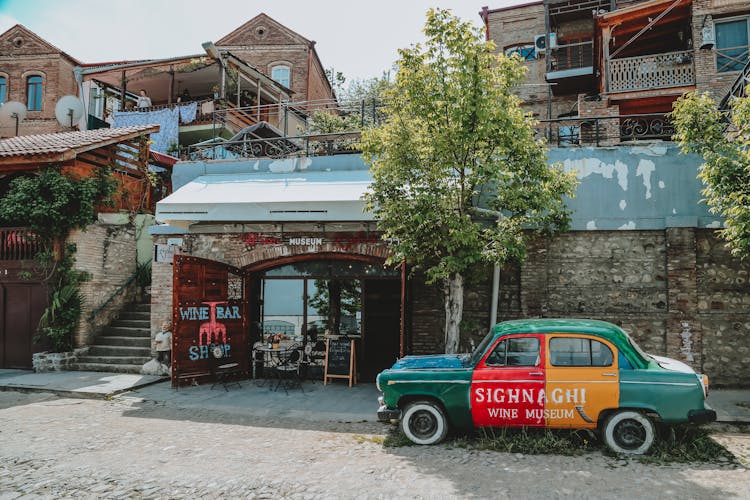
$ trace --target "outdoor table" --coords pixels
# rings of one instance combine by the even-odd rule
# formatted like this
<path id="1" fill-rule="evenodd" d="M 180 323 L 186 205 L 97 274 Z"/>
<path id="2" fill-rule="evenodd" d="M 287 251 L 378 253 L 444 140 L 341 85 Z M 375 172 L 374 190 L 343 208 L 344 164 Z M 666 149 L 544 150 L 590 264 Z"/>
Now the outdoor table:
<path id="1" fill-rule="evenodd" d="M 273 367 L 283 363 L 286 356 L 290 355 L 292 350 L 293 350 L 297 347 L 293 344 L 280 344 L 278 347 L 268 346 L 268 344 L 261 344 L 253 347 L 253 377 L 254 379 L 258 378 L 257 367 L 258 369 L 257 361 L 261 361 L 263 370 L 267 367 Z M 257 358 L 256 353 L 261 353 L 261 357 Z"/>

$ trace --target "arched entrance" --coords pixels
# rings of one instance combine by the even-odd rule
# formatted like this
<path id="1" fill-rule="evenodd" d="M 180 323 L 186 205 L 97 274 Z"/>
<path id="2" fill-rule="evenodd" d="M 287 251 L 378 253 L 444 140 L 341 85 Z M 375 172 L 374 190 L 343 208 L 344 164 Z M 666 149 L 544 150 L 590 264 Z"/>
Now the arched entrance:
<path id="1" fill-rule="evenodd" d="M 367 255 L 322 252 L 284 257 L 253 263 L 241 269 L 222 263 L 185 255 L 177 255 L 174 262 L 173 315 L 173 350 L 172 379 L 175 386 L 211 378 L 215 364 L 238 363 L 238 369 L 249 374 L 251 346 L 271 333 L 281 333 L 304 345 L 333 336 L 346 336 L 356 341 L 359 381 L 373 381 L 378 372 L 392 365 L 404 350 L 403 322 L 404 282 L 402 269 L 385 268 L 382 258 Z M 221 351 L 218 359 L 214 359 L 217 346 Z M 323 377 L 313 371 L 310 377 Z"/>
<path id="2" fill-rule="evenodd" d="M 263 338 L 271 334 L 281 333 L 301 344 L 314 346 L 329 337 L 355 339 L 359 380 L 373 381 L 378 372 L 392 365 L 401 352 L 401 302 L 402 292 L 401 269 L 385 268 L 382 259 L 362 255 L 312 254 L 292 257 L 283 260 L 253 265 L 243 269 L 251 284 L 248 298 L 251 322 L 257 329 L 251 336 Z M 322 367 L 312 365 L 308 377 L 322 378 Z"/>

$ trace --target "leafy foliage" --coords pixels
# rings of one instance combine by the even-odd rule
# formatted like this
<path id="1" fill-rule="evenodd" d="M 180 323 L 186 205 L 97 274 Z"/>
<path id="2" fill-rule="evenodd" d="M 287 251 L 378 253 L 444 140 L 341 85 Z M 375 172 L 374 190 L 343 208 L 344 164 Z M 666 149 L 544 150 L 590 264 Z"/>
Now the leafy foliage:
<path id="1" fill-rule="evenodd" d="M 443 280 L 446 292 L 446 352 L 457 348 L 458 326 L 462 312 L 463 273 L 480 263 L 499 264 L 525 256 L 525 228 L 547 231 L 566 229 L 569 215 L 562 200 L 565 195 L 572 196 L 576 183 L 575 176 L 547 163 L 543 141 L 535 137 L 534 119 L 521 108 L 521 101 L 512 91 L 524 79 L 525 69 L 517 59 L 494 54 L 494 44 L 485 41 L 479 30 L 451 15 L 449 11 L 431 9 L 427 15 L 425 45 L 401 50 L 395 84 L 383 90 L 388 106 L 383 110 L 386 120 L 382 125 L 366 130 L 362 135 L 363 155 L 370 162 L 373 182 L 368 198 L 368 206 L 392 243 L 392 262 L 406 261 L 425 272 L 428 282 Z"/>
<path id="2" fill-rule="evenodd" d="M 725 218 L 725 228 L 721 232 L 733 255 L 744 258 L 750 257 L 750 97 L 734 100 L 728 122 L 725 115 L 718 110 L 717 103 L 707 94 L 691 93 L 677 100 L 672 115 L 676 131 L 675 138 L 684 153 L 698 153 L 706 162 L 699 167 L 699 177 L 705 186 L 702 193 L 712 213 L 719 214 Z"/>
<path id="3" fill-rule="evenodd" d="M 66 236 L 71 229 L 85 227 L 96 220 L 96 208 L 97 204 L 110 198 L 116 189 L 116 184 L 108 169 L 101 169 L 96 177 L 84 179 L 74 179 L 62 173 L 60 168 L 47 168 L 40 171 L 38 175 L 17 177 L 10 182 L 9 189 L 0 204 L 0 224 L 23 226 L 28 227 L 34 232 L 48 239 Z"/>
<path id="4" fill-rule="evenodd" d="M 52 249 L 56 241 L 63 241 L 72 229 L 83 228 L 96 220 L 96 206 L 110 199 L 118 186 L 109 169 L 100 169 L 95 177 L 79 179 L 66 175 L 57 166 L 40 170 L 36 175 L 17 177 L 10 182 L 8 190 L 0 201 L 0 224 L 27 227 L 42 239 L 45 249 L 36 256 L 37 261 L 47 277 L 49 296 L 48 306 L 40 319 L 39 334 L 48 339 L 53 349 L 60 351 L 68 350 L 72 345 L 72 336 L 76 329 L 81 315 L 82 298 L 79 291 L 81 283 L 87 279 L 87 275 L 73 269 L 74 245 L 65 245 L 58 256 Z"/>
<path id="5" fill-rule="evenodd" d="M 75 253 L 75 245 L 66 244 L 62 258 L 55 262 L 54 257 L 51 253 L 43 253 L 38 256 L 38 260 L 46 267 L 54 266 L 54 272 L 50 281 L 50 290 L 49 305 L 41 317 L 39 324 L 39 333 L 50 341 L 51 347 L 54 351 L 68 351 L 72 346 L 72 337 L 77 327 L 80 318 L 83 299 L 80 293 L 80 284 L 89 278 L 86 274 L 73 269 L 73 257 Z"/>
<path id="6" fill-rule="evenodd" d="M 511 91 L 524 78 L 525 69 L 517 60 L 493 54 L 493 44 L 484 41 L 477 30 L 442 10 L 429 10 L 425 31 L 428 39 L 424 49 L 420 46 L 402 50 L 395 86 L 384 91 L 390 106 L 386 107 L 387 122 L 363 133 L 363 147 L 374 177 L 369 205 L 390 238 L 394 239 L 392 261 L 407 260 L 415 266 L 424 268 L 430 281 L 439 280 L 481 262 L 501 263 L 524 255 L 523 227 L 549 228 L 566 228 L 567 216 L 562 197 L 571 194 L 575 185 L 574 177 L 546 163 L 546 153 L 541 141 L 535 137 L 532 118 L 521 109 L 519 98 Z M 480 206 L 506 214 L 496 221 L 481 220 L 474 208 Z"/>

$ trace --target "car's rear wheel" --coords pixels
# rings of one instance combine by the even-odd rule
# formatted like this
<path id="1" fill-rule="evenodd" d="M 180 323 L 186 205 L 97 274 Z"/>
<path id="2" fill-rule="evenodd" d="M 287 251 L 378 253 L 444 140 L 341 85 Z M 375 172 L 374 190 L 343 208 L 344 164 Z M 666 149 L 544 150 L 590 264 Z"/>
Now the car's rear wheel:
<path id="1" fill-rule="evenodd" d="M 416 401 L 409 404 L 404 411 L 401 422 L 401 426 L 404 433 L 412 442 L 422 445 L 429 445 L 436 444 L 442 441 L 447 434 L 448 428 L 448 423 L 444 411 L 435 403 L 428 401 Z"/>
<path id="2" fill-rule="evenodd" d="M 606 420 L 603 430 L 603 437 L 606 444 L 612 451 L 622 454 L 644 454 L 650 449 L 655 440 L 655 427 L 653 422 L 646 416 L 640 412 L 629 410 L 622 410 L 613 414 Z"/>

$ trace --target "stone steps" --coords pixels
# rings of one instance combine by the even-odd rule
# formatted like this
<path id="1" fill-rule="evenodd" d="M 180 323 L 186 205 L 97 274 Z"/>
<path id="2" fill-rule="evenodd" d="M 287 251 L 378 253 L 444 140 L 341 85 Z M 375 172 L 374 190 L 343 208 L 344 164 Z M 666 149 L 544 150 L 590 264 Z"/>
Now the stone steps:
<path id="1" fill-rule="evenodd" d="M 76 368 L 80 371 L 109 372 L 120 373 L 132 373 L 137 374 L 141 372 L 142 364 L 122 364 L 100 363 L 82 363 L 78 362 Z"/>
<path id="2" fill-rule="evenodd" d="M 152 358 L 151 349 L 150 314 L 150 304 L 143 304 L 135 303 L 126 307 L 111 324 L 103 328 L 101 332 L 90 346 L 87 354 L 78 358 L 77 365 L 77 370 L 123 373 L 140 373 L 142 366 Z"/>

